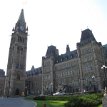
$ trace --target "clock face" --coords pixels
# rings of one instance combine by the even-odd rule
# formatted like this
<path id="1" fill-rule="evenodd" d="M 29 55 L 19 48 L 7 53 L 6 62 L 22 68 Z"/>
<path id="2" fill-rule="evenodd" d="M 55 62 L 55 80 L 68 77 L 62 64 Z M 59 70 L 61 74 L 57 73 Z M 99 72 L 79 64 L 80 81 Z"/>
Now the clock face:
<path id="1" fill-rule="evenodd" d="M 23 31 L 24 31 L 24 27 L 22 26 L 20 26 L 20 30 Z"/>

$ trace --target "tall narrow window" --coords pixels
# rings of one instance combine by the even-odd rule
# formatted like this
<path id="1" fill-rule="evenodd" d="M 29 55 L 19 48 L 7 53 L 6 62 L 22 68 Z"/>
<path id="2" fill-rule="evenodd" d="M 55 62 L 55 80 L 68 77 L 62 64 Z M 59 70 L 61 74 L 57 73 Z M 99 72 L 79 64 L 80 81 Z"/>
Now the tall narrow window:
<path id="1" fill-rule="evenodd" d="M 20 80 L 20 75 L 18 73 L 16 78 L 18 79 L 16 80 Z"/>

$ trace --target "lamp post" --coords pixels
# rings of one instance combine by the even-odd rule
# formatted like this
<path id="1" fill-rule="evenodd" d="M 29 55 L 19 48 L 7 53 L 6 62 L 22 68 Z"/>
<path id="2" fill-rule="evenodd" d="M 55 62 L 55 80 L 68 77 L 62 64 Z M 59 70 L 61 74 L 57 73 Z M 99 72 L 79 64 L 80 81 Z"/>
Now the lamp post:
<path id="1" fill-rule="evenodd" d="M 107 66 L 104 65 L 100 68 L 104 70 L 104 87 L 106 90 L 107 84 L 107 77 L 106 72 Z"/>
<path id="2" fill-rule="evenodd" d="M 95 92 L 96 91 L 95 82 L 95 77 L 96 76 L 92 75 L 93 85 L 93 91 Z"/>
<path id="3" fill-rule="evenodd" d="M 53 83 L 50 83 L 50 87 L 51 95 L 53 95 Z"/>

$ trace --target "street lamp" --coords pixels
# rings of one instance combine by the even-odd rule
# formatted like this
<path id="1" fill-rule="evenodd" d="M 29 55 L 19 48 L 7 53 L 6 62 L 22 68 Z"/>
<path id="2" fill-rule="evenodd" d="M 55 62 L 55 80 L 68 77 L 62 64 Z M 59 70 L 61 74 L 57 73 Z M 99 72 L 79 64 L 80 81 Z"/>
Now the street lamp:
<path id="1" fill-rule="evenodd" d="M 107 79 L 106 72 L 107 66 L 104 65 L 100 68 L 104 70 L 104 86 L 106 90 L 107 84 Z"/>
<path id="2" fill-rule="evenodd" d="M 95 77 L 96 76 L 92 75 L 93 85 L 93 91 L 95 92 L 96 91 L 95 82 Z"/>
<path id="3" fill-rule="evenodd" d="M 50 84 L 51 96 L 53 93 L 53 83 L 50 83 Z"/>

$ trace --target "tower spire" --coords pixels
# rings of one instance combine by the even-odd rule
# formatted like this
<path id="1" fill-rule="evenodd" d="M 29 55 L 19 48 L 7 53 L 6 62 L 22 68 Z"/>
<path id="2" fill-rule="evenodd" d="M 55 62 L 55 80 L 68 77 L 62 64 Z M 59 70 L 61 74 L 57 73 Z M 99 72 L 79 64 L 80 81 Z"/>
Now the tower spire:
<path id="1" fill-rule="evenodd" d="M 18 21 L 20 23 L 25 23 L 24 12 L 24 10 L 22 8 Z"/>
<path id="2" fill-rule="evenodd" d="M 19 17 L 19 18 L 15 26 L 15 30 L 13 27 L 13 31 L 18 32 L 16 31 L 21 32 L 26 32 L 27 31 L 26 24 L 24 16 L 24 10 L 22 9 L 20 14 Z"/>

